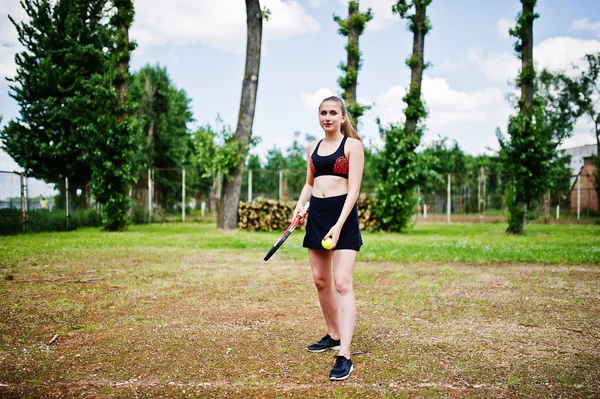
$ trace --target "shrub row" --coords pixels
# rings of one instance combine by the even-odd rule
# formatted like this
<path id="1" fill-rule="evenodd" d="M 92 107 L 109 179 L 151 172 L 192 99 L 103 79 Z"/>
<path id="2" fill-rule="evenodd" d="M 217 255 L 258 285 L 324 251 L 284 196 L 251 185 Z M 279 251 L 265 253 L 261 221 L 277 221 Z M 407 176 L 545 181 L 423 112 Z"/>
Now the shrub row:
<path id="1" fill-rule="evenodd" d="M 73 211 L 70 216 L 70 220 L 67 227 L 66 212 L 61 210 L 55 210 L 51 211 L 45 210 L 33 210 L 28 212 L 28 217 L 27 232 L 44 232 L 73 230 L 82 227 L 94 227 L 102 225 L 101 214 L 95 210 L 83 210 Z M 17 234 L 23 231 L 21 210 L 12 208 L 14 209 L 0 209 L 0 235 L 4 235 Z"/>

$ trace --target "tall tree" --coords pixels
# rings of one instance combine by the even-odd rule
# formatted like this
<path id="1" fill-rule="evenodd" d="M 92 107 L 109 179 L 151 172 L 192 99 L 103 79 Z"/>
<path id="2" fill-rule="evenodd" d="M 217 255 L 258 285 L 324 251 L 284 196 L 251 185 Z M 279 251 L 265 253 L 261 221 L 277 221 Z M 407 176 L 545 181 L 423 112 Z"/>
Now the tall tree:
<path id="1" fill-rule="evenodd" d="M 238 121 L 234 141 L 237 145 L 237 168 L 230 174 L 223 176 L 223 192 L 220 200 L 217 225 L 222 229 L 237 229 L 238 209 L 242 179 L 242 168 L 251 142 L 252 130 L 256 101 L 260 63 L 262 32 L 262 20 L 269 14 L 261 10 L 259 0 L 246 0 L 247 32 L 246 62 Z"/>
<path id="2" fill-rule="evenodd" d="M 517 39 L 514 47 L 516 55 L 521 59 L 521 71 L 517 81 L 521 91 L 518 107 L 519 111 L 518 115 L 510 118 L 508 128 L 509 141 L 502 140 L 501 134 L 497 133 L 501 147 L 500 154 L 503 164 L 503 169 L 506 175 L 510 179 L 505 199 L 507 205 L 509 226 L 507 231 L 513 233 L 525 233 L 527 211 L 538 191 L 528 190 L 528 182 L 532 181 L 533 174 L 528 167 L 531 164 L 541 165 L 542 158 L 547 158 L 546 154 L 535 153 L 536 144 L 533 121 L 533 99 L 535 75 L 533 60 L 533 21 L 540 16 L 533 11 L 537 0 L 521 0 L 522 8 L 517 17 L 516 27 L 510 29 L 509 33 Z"/>
<path id="3" fill-rule="evenodd" d="M 239 167 L 239 162 L 241 158 L 239 151 L 239 143 L 234 140 L 235 134 L 229 126 L 223 126 L 220 131 L 214 131 L 210 125 L 206 125 L 201 127 L 191 135 L 191 145 L 192 148 L 190 158 L 191 165 L 199 171 L 201 188 L 202 186 L 206 191 L 206 184 L 211 185 L 215 178 L 222 176 L 232 176 Z M 255 140 L 251 140 L 252 145 Z"/>
<path id="4" fill-rule="evenodd" d="M 597 149 L 597 154 L 593 160 L 596 170 L 595 174 L 596 190 L 600 198 L 600 53 L 585 55 L 586 64 L 582 71 L 579 79 L 580 91 L 584 100 L 582 105 L 584 114 L 589 117 L 594 125 L 594 131 L 596 139 Z"/>
<path id="5" fill-rule="evenodd" d="M 573 125 L 579 112 L 572 100 L 573 82 L 563 75 L 557 75 L 544 71 L 537 77 L 533 63 L 533 22 L 538 16 L 534 11 L 536 0 L 522 0 L 522 10 L 517 17 L 517 22 L 514 28 L 510 29 L 510 34 L 516 38 L 515 51 L 521 60 L 521 71 L 517 83 L 522 91 L 516 106 L 518 114 L 509 118 L 507 133 L 509 138 L 505 139 L 498 130 L 497 135 L 501 147 L 499 155 L 502 166 L 503 176 L 506 185 L 505 198 L 508 214 L 508 233 L 525 233 L 528 214 L 547 190 L 553 186 L 554 176 L 561 174 L 565 167 L 566 159 L 560 157 L 557 148 L 572 132 Z"/>
<path id="6" fill-rule="evenodd" d="M 359 37 L 363 32 L 367 24 L 373 17 L 370 7 L 366 13 L 361 13 L 359 9 L 359 1 L 355 0 L 348 1 L 348 18 L 345 20 L 334 14 L 334 20 L 339 26 L 338 33 L 348 38 L 348 42 L 345 48 L 347 52 L 347 63 L 340 63 L 339 68 L 346 74 L 338 79 L 338 83 L 343 90 L 342 97 L 345 101 L 346 108 L 357 127 L 359 118 L 363 115 L 364 111 L 370 108 L 369 106 L 362 106 L 357 103 L 357 96 L 358 72 L 362 66 L 361 57 L 361 53 L 359 49 Z"/>
<path id="7" fill-rule="evenodd" d="M 10 79 L 10 94 L 20 106 L 19 117 L 11 121 L 0 135 L 6 150 L 28 175 L 51 182 L 59 182 L 68 176 L 72 194 L 78 189 L 84 190 L 92 175 L 89 159 L 92 150 L 90 137 L 105 127 L 97 117 L 106 113 L 105 103 L 95 103 L 96 86 L 104 83 L 98 77 L 104 75 L 110 64 L 110 53 L 104 50 L 112 48 L 114 30 L 105 21 L 107 17 L 105 6 L 107 0 L 37 0 L 22 0 L 21 5 L 29 17 L 27 22 L 18 23 L 9 17 L 15 27 L 24 50 L 14 57 L 17 67 L 16 76 Z"/>
<path id="8" fill-rule="evenodd" d="M 110 98 L 110 111 L 105 120 L 107 124 L 104 134 L 96 136 L 94 154 L 92 158 L 93 170 L 93 191 L 98 202 L 104 204 L 104 226 L 106 230 L 113 231 L 123 230 L 126 225 L 129 206 L 129 193 L 132 184 L 136 179 L 138 173 L 136 161 L 139 156 L 140 148 L 138 127 L 134 116 L 130 115 L 131 103 L 131 97 L 128 93 L 128 86 L 130 78 L 129 63 L 131 52 L 135 47 L 135 43 L 129 41 L 129 30 L 134 18 L 134 8 L 132 0 L 112 0 L 115 10 L 110 21 L 116 32 L 114 51 L 112 57 L 114 68 L 107 78 L 115 88 L 108 93 L 116 92 L 116 96 Z"/>
<path id="9" fill-rule="evenodd" d="M 147 150 L 147 155 L 150 160 L 153 155 L 153 140 L 157 122 L 160 117 L 168 114 L 170 101 L 169 98 L 171 83 L 169 76 L 165 67 L 146 65 L 132 76 L 132 95 L 135 98 L 137 118 L 142 120 L 143 128 Z"/>
<path id="10" fill-rule="evenodd" d="M 191 135 L 188 129 L 188 124 L 194 120 L 190 107 L 190 101 L 185 91 L 174 87 L 165 67 L 146 65 L 132 76 L 131 92 L 135 106 L 132 111 L 136 116 L 142 132 L 142 139 L 145 148 L 143 160 L 140 164 L 152 168 L 173 170 L 159 170 L 154 176 L 156 203 L 161 205 L 163 210 L 172 210 L 181 203 L 181 171 L 177 169 L 189 166 L 192 147 L 191 142 Z M 187 173 L 186 178 L 186 185 L 195 184 L 195 175 Z M 186 190 L 187 194 L 192 190 Z"/>
<path id="11" fill-rule="evenodd" d="M 430 22 L 426 15 L 426 9 L 432 0 L 398 0 L 392 8 L 393 12 L 399 14 L 401 18 L 409 20 L 409 28 L 413 33 L 413 51 L 411 56 L 406 62 L 411 69 L 411 80 L 409 88 L 404 100 L 407 104 L 405 111 L 406 120 L 403 126 L 399 124 L 392 124 L 386 129 L 378 121 L 380 133 L 386 141 L 383 150 L 378 154 L 375 162 L 378 173 L 378 180 L 376 188 L 377 202 L 377 213 L 382 223 L 382 227 L 387 230 L 398 231 L 406 227 L 416 208 L 416 200 L 413 193 L 414 189 L 428 172 L 426 167 L 415 152 L 420 143 L 423 132 L 423 122 L 427 114 L 421 98 L 421 84 L 423 71 L 427 66 L 424 62 L 424 44 L 425 36 L 431 28 Z"/>
<path id="12" fill-rule="evenodd" d="M 400 17 L 409 21 L 409 28 L 413 33 L 413 49 L 411 57 L 406 62 L 411 69 L 411 78 L 410 87 L 408 92 L 404 99 L 407 105 L 405 112 L 406 120 L 405 125 L 405 129 L 407 136 L 415 135 L 419 122 L 425 118 L 427 114 L 423 103 L 421 99 L 421 87 L 423 72 L 429 66 L 424 61 L 424 46 L 426 34 L 430 31 L 431 27 L 430 21 L 426 15 L 426 8 L 433 0 L 398 0 L 393 7 L 393 12 L 401 16 Z M 414 14 L 409 13 L 414 7 Z"/>
<path id="13" fill-rule="evenodd" d="M 453 146 L 449 146 L 447 142 L 449 138 L 445 137 L 434 141 L 420 153 L 420 156 L 435 160 L 429 164 L 429 168 L 437 173 L 438 178 L 430 180 L 421 185 L 421 192 L 428 190 L 437 193 L 445 193 L 447 186 L 447 174 L 452 174 L 452 183 L 453 187 L 460 187 L 465 185 L 467 168 L 466 163 L 466 157 L 455 140 Z"/>
<path id="14" fill-rule="evenodd" d="M 580 79 L 580 83 L 584 99 L 583 110 L 585 114 L 591 119 L 593 123 L 597 146 L 597 153 L 600 157 L 600 53 L 588 54 L 585 56 L 586 64 L 582 72 Z"/>

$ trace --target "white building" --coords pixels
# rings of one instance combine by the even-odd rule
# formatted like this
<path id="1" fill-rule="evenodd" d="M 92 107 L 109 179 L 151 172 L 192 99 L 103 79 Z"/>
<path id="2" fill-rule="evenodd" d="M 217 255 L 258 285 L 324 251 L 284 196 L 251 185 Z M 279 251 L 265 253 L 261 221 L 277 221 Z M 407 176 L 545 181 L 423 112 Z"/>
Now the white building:
<path id="1" fill-rule="evenodd" d="M 597 144 L 589 144 L 578 147 L 570 148 L 562 150 L 565 155 L 571 155 L 571 161 L 569 165 L 571 172 L 572 176 L 578 175 L 582 168 L 584 164 L 584 158 L 589 157 L 593 155 L 597 155 Z"/>

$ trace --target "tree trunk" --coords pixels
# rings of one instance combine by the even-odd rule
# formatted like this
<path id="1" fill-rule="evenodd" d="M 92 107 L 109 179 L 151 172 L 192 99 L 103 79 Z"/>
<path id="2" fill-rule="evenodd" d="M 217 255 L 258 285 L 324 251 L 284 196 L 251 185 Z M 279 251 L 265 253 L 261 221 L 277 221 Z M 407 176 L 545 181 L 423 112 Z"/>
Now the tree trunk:
<path id="1" fill-rule="evenodd" d="M 533 128 L 532 123 L 534 87 L 534 83 L 535 75 L 533 61 L 533 22 L 535 18 L 534 13 L 534 8 L 537 0 L 521 0 L 522 4 L 522 15 L 526 17 L 522 20 L 522 26 L 520 38 L 521 40 L 521 54 L 522 68 L 520 76 L 520 87 L 521 91 L 520 106 L 520 113 L 525 119 L 525 129 L 523 134 L 531 134 Z M 525 233 L 527 218 L 527 202 L 522 198 L 516 198 L 517 203 L 519 203 L 523 211 L 522 220 L 519 233 Z"/>
<path id="2" fill-rule="evenodd" d="M 120 57 L 117 68 L 119 76 L 116 89 L 117 91 L 117 106 L 119 110 L 119 122 L 125 121 L 127 114 L 124 106 L 125 98 L 128 88 L 128 79 L 124 77 L 128 74 L 129 57 Z M 127 24 L 121 23 L 118 29 L 122 34 L 124 39 L 125 39 L 123 43 L 118 44 L 119 48 L 118 50 L 119 54 L 125 53 L 129 53 L 129 46 L 128 29 Z"/>
<path id="3" fill-rule="evenodd" d="M 357 81 L 359 62 L 359 34 L 360 36 L 359 27 L 351 23 L 352 19 L 359 15 L 359 6 L 358 2 L 350 1 L 348 5 L 348 44 L 346 74 L 346 76 L 350 76 L 354 77 L 349 81 L 349 85 L 345 89 L 344 97 L 346 102 L 346 106 L 348 106 L 356 103 Z"/>
<path id="4" fill-rule="evenodd" d="M 240 144 L 238 151 L 247 153 L 251 135 L 256 103 L 261 50 L 262 28 L 262 16 L 259 0 L 246 0 L 247 28 L 247 44 L 245 73 L 243 82 L 238 123 L 234 139 Z M 223 191 L 219 207 L 218 222 L 218 227 L 222 229 L 232 229 L 237 228 L 238 208 L 242 178 L 242 167 L 245 160 L 245 156 L 241 159 L 238 169 L 230 176 L 224 176 L 223 183 Z"/>
<path id="5" fill-rule="evenodd" d="M 153 112 L 150 125 L 148 131 L 146 141 L 147 146 L 149 147 L 152 142 L 154 128 L 157 117 L 157 113 L 155 112 Z"/>
<path id="6" fill-rule="evenodd" d="M 521 34 L 521 54 L 522 66 L 520 86 L 521 90 L 520 113 L 530 118 L 532 114 L 534 90 L 534 83 L 533 48 L 533 32 L 534 8 L 537 0 L 522 0 L 523 9 L 522 15 L 527 16 L 523 22 Z"/>
<path id="7" fill-rule="evenodd" d="M 413 43 L 413 52 L 409 64 L 411 68 L 411 81 L 409 90 L 420 98 L 422 78 L 424 69 L 424 46 L 425 36 L 427 32 L 426 21 L 426 5 L 422 2 L 415 2 L 415 12 L 413 34 L 414 32 Z M 407 115 L 405 126 L 405 131 L 408 136 L 412 136 L 415 132 L 417 124 L 420 121 L 418 116 Z M 408 107 L 412 106 L 409 100 Z"/>

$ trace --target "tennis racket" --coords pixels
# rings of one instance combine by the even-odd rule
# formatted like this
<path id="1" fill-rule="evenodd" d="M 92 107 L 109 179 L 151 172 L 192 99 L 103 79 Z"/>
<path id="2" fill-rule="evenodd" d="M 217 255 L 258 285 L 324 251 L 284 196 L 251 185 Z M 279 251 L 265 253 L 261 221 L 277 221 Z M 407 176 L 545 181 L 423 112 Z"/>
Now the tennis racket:
<path id="1" fill-rule="evenodd" d="M 299 214 L 295 217 L 287 228 L 273 246 L 267 253 L 264 258 L 264 261 L 268 261 L 295 229 L 306 217 L 309 206 L 309 202 L 307 202 L 304 207 L 304 213 L 302 216 Z"/>

